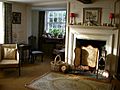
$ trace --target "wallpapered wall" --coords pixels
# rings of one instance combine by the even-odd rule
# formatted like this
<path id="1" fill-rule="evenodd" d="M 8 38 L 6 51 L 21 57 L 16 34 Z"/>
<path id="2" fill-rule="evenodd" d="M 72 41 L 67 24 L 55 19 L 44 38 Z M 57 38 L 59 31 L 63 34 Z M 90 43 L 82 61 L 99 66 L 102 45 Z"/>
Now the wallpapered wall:
<path id="1" fill-rule="evenodd" d="M 27 19 L 27 14 L 28 16 L 27 11 L 27 5 L 26 4 L 16 3 L 12 3 L 12 12 L 20 12 L 21 14 L 21 24 L 12 24 L 12 30 L 13 38 L 13 42 L 24 43 L 28 42 L 27 41 L 28 36 L 26 35 L 28 35 L 27 26 L 28 25 L 27 22 L 28 24 Z"/>
<path id="2" fill-rule="evenodd" d="M 74 0 L 70 0 L 70 12 L 73 12 L 77 14 L 76 20 L 77 24 L 79 22 L 83 22 L 83 8 L 89 7 L 92 8 L 90 7 L 94 8 L 98 7 L 102 8 L 102 12 L 101 23 L 109 23 L 110 22 L 109 19 L 109 14 L 110 12 L 114 12 L 114 2 L 117 0 L 94 0 L 95 2 L 91 4 L 84 4 L 78 1 Z"/>

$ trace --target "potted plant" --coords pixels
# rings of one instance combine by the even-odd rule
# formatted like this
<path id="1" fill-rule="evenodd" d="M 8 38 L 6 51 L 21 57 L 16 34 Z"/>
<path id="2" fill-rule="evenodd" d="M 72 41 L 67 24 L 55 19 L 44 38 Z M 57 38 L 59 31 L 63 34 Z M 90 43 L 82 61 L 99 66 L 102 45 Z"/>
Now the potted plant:
<path id="1" fill-rule="evenodd" d="M 54 37 L 58 37 L 58 35 L 59 35 L 61 30 L 59 29 L 51 29 L 50 32 Z"/>

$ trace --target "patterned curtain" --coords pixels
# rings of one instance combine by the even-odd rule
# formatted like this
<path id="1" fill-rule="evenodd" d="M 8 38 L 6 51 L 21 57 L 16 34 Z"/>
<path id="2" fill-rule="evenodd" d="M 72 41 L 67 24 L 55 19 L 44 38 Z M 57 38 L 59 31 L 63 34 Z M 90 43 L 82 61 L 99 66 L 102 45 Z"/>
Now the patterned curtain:
<path id="1" fill-rule="evenodd" d="M 45 11 L 40 11 L 39 14 L 39 23 L 38 27 L 39 25 L 38 30 L 38 47 L 39 45 L 38 49 L 41 50 L 42 50 L 42 43 L 41 45 L 42 42 L 41 37 L 44 31 L 45 18 Z"/>
<path id="2" fill-rule="evenodd" d="M 5 41 L 3 42 L 8 43 L 12 43 L 12 4 L 10 3 L 4 3 L 5 13 L 4 11 L 5 15 Z"/>

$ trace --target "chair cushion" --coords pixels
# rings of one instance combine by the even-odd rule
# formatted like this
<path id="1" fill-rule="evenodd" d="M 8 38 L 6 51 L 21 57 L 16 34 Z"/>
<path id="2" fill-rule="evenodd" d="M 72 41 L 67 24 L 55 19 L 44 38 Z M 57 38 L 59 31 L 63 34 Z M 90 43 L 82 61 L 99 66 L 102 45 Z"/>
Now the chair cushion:
<path id="1" fill-rule="evenodd" d="M 4 48 L 4 54 L 2 55 L 4 55 L 3 59 L 15 59 L 16 57 L 16 49 L 14 48 Z"/>
<path id="2" fill-rule="evenodd" d="M 43 54 L 43 52 L 41 51 L 32 51 L 32 54 Z"/>
<path id="3" fill-rule="evenodd" d="M 20 62 L 16 60 L 10 60 L 6 59 L 8 60 L 2 60 L 0 63 L 1 64 L 18 64 Z"/>

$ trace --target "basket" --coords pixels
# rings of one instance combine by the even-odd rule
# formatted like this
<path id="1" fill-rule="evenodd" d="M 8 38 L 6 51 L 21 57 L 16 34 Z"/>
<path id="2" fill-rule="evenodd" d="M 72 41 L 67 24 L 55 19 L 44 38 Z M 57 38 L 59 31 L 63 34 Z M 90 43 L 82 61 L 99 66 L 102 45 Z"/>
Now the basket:
<path id="1" fill-rule="evenodd" d="M 61 66 L 65 63 L 62 61 L 61 60 L 61 56 L 59 55 L 57 55 L 54 60 L 55 61 L 52 61 L 50 62 L 51 66 L 51 70 L 54 71 L 60 71 Z M 58 57 L 58 61 L 57 59 Z"/>

